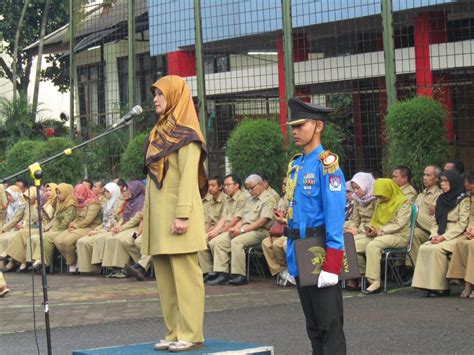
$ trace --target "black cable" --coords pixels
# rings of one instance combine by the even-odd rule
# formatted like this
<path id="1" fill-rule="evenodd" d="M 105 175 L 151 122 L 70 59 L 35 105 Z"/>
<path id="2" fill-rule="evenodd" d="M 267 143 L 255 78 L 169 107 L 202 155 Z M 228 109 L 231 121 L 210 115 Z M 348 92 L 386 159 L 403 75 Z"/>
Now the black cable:
<path id="1" fill-rule="evenodd" d="M 37 332 L 36 318 L 35 305 L 35 277 L 34 279 L 35 273 L 33 266 L 31 273 L 32 279 L 32 295 L 33 317 L 33 328 L 35 339 L 36 346 L 37 350 L 37 354 L 40 355 L 40 351 Z M 28 237 L 30 248 L 30 258 L 33 265 L 33 260 L 32 239 L 31 216 L 31 208 L 30 204 L 31 198 L 30 194 L 30 190 L 28 187 L 28 208 L 29 218 Z M 28 186 L 29 188 L 31 180 L 28 177 Z"/>

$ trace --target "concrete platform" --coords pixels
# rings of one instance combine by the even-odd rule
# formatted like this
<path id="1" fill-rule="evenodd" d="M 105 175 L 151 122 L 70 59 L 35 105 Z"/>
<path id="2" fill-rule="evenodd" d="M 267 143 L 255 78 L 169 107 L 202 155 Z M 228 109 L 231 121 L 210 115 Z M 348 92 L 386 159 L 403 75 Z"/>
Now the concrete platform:
<path id="1" fill-rule="evenodd" d="M 273 347 L 247 343 L 233 342 L 214 339 L 209 339 L 205 341 L 205 347 L 194 351 L 185 352 L 184 354 L 196 355 L 213 354 L 215 355 L 220 354 L 238 354 L 273 355 Z M 153 349 L 154 343 L 142 343 L 140 344 L 135 344 L 119 346 L 82 350 L 75 350 L 72 355 L 133 355 L 138 354 L 142 355 L 151 354 L 173 354 L 167 350 L 157 351 Z"/>

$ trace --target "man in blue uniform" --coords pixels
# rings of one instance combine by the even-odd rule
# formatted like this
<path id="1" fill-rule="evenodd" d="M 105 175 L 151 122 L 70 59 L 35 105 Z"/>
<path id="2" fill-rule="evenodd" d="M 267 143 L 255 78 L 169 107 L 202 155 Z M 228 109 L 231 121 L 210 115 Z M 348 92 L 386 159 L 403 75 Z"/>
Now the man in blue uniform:
<path id="1" fill-rule="evenodd" d="M 288 123 L 292 130 L 293 138 L 296 145 L 303 150 L 303 154 L 295 156 L 289 164 L 287 190 L 288 207 L 287 250 L 288 267 L 290 274 L 296 277 L 299 296 L 305 316 L 307 332 L 312 344 L 313 354 L 345 354 L 346 350 L 345 336 L 343 330 L 343 311 L 342 294 L 338 279 L 342 266 L 344 250 L 343 228 L 345 217 L 346 194 L 344 177 L 338 165 L 338 157 L 321 146 L 321 135 L 332 109 L 304 102 L 297 98 L 291 98 L 288 103 L 292 115 Z M 317 284 L 303 287 L 299 284 L 298 269 L 295 253 L 295 240 L 325 236 L 325 257 Z"/>

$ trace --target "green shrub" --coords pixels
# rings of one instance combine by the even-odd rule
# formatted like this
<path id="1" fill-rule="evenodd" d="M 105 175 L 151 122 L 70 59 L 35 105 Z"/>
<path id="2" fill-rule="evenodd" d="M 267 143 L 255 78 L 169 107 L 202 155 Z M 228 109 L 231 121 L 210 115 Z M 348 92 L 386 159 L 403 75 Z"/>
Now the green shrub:
<path id="1" fill-rule="evenodd" d="M 288 160 L 284 147 L 284 139 L 279 124 L 275 122 L 259 119 L 249 119 L 241 122 L 231 133 L 227 144 L 226 151 L 232 171 L 240 176 L 243 180 L 249 175 L 253 173 L 259 173 L 267 176 L 272 187 L 277 188 L 281 185 L 281 181 L 286 172 L 286 168 Z"/>
<path id="2" fill-rule="evenodd" d="M 119 175 L 121 157 L 127 147 L 128 137 L 128 129 L 121 129 L 90 144 L 81 149 L 84 157 L 83 161 L 87 169 L 87 174 L 90 179 L 100 179 L 111 180 Z"/>
<path id="3" fill-rule="evenodd" d="M 47 140 L 22 140 L 14 144 L 7 150 L 6 155 L 5 176 L 10 175 L 26 168 L 31 164 L 59 153 L 67 148 L 72 147 L 73 142 L 66 138 L 57 137 Z M 80 153 L 76 151 L 71 157 L 60 157 L 55 160 L 45 164 L 42 166 L 43 172 L 43 181 L 49 181 L 74 183 L 82 178 L 83 174 Z"/>
<path id="4" fill-rule="evenodd" d="M 404 165 L 411 168 L 414 178 L 413 184 L 418 188 L 422 188 L 422 176 L 423 170 L 426 165 L 435 164 L 440 165 L 448 158 L 448 144 L 446 136 L 444 122 L 446 113 L 442 105 L 438 102 L 430 98 L 420 96 L 406 101 L 400 102 L 391 107 L 386 118 L 385 134 L 388 140 L 388 158 L 384 168 L 386 174 L 390 174 L 396 165 Z"/>
<path id="5" fill-rule="evenodd" d="M 120 173 L 121 177 L 128 179 L 142 179 L 146 176 L 143 174 L 144 156 L 144 144 L 145 140 L 148 135 L 148 132 L 142 132 L 133 139 L 128 145 L 120 160 Z"/>

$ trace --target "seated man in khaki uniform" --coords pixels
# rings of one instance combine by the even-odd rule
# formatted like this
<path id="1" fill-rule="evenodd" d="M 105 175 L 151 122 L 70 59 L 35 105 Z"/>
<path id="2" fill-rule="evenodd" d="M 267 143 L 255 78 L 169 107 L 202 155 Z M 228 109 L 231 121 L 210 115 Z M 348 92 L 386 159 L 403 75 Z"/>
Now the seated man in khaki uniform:
<path id="1" fill-rule="evenodd" d="M 221 218 L 224 203 L 225 195 L 222 191 L 222 179 L 218 176 L 216 176 L 208 180 L 208 192 L 211 198 L 205 206 L 204 212 L 205 216 L 205 224 L 206 232 L 209 232 L 218 223 Z"/>
<path id="2" fill-rule="evenodd" d="M 416 264 L 416 260 L 419 248 L 422 244 L 428 241 L 430 234 L 431 227 L 435 223 L 434 212 L 437 198 L 442 192 L 438 186 L 438 176 L 441 172 L 441 168 L 437 166 L 432 165 L 425 167 L 423 174 L 423 183 L 425 188 L 416 198 L 415 202 L 419 208 L 412 247 L 410 254 L 414 264 Z M 410 258 L 407 258 L 407 266 L 412 268 L 411 275 L 415 265 L 411 264 Z"/>
<path id="3" fill-rule="evenodd" d="M 262 250 L 271 274 L 273 276 L 278 275 L 277 280 L 279 285 L 285 285 L 289 282 L 294 285 L 295 281 L 294 277 L 288 273 L 286 253 L 287 245 L 287 237 L 282 235 L 272 235 L 272 229 L 270 229 L 270 236 L 266 238 L 262 241 Z M 286 225 L 287 223 L 287 215 L 288 202 L 285 196 L 286 190 L 287 178 L 285 177 L 282 184 L 282 191 L 283 195 L 279 200 L 276 208 L 274 211 L 274 216 L 277 222 Z"/>
<path id="4" fill-rule="evenodd" d="M 220 273 L 224 277 L 228 277 L 229 263 L 231 264 L 231 273 L 233 276 L 229 281 L 230 284 L 237 285 L 247 284 L 245 260 L 245 247 L 258 244 L 269 235 L 268 231 L 273 221 L 273 208 L 277 205 L 264 186 L 262 178 L 258 175 L 253 174 L 248 177 L 245 182 L 246 186 L 252 197 L 248 199 L 245 205 L 242 220 L 233 227 L 228 229 L 216 243 L 214 250 L 214 271 Z"/>
<path id="5" fill-rule="evenodd" d="M 414 202 L 417 195 L 417 191 L 415 189 L 411 184 L 411 177 L 412 179 L 411 169 L 405 166 L 397 166 L 394 170 L 392 174 L 392 178 L 394 181 L 400 188 L 410 202 Z"/>
<path id="6" fill-rule="evenodd" d="M 198 258 L 202 271 L 205 276 L 205 282 L 209 282 L 215 280 L 220 274 L 213 272 L 213 256 L 215 244 L 220 237 L 230 228 L 233 227 L 241 220 L 245 203 L 249 196 L 249 194 L 241 189 L 241 181 L 240 177 L 234 174 L 229 174 L 224 179 L 224 190 L 227 196 L 224 202 L 223 212 L 220 220 L 207 234 L 208 249 L 198 252 Z M 228 279 L 223 280 L 227 283 Z M 220 280 L 215 284 L 219 284 Z"/>

